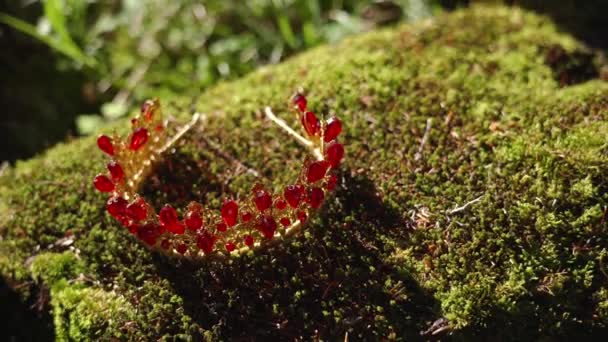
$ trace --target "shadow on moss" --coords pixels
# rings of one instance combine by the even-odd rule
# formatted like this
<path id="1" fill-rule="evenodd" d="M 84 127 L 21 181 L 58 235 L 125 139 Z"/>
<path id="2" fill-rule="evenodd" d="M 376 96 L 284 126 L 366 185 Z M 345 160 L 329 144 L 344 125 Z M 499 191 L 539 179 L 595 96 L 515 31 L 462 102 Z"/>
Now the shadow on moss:
<path id="1" fill-rule="evenodd" d="M 554 79 L 558 82 L 561 87 L 584 83 L 599 76 L 599 68 L 594 63 L 595 54 L 590 51 L 580 50 L 569 52 L 560 45 L 553 45 L 549 47 L 545 53 L 545 64 L 551 68 L 553 72 Z"/>
<path id="2" fill-rule="evenodd" d="M 559 316 L 563 313 L 555 312 L 549 317 L 543 317 L 533 314 L 537 306 L 564 305 L 568 306 L 567 300 L 554 300 L 547 295 L 544 299 L 538 299 L 532 300 L 521 306 L 521 311 L 513 313 L 498 309 L 494 312 L 493 321 L 481 329 L 478 327 L 469 327 L 462 329 L 455 334 L 456 339 L 463 340 L 496 341 L 521 341 L 531 338 L 530 331 L 534 330 L 540 325 L 550 320 L 559 320 Z M 608 334 L 608 329 L 595 327 L 589 330 L 588 326 L 582 323 L 574 324 L 570 322 L 566 322 L 562 327 L 560 325 L 561 333 L 557 334 L 555 330 L 550 329 L 538 331 L 533 340 L 545 340 L 549 341 L 558 340 L 564 340 L 597 341 L 604 340 Z M 509 335 L 504 333 L 509 330 Z"/>
<path id="3" fill-rule="evenodd" d="M 150 198 L 155 208 L 161 208 L 165 203 L 169 203 L 178 208 L 185 208 L 190 201 L 204 201 L 205 194 L 219 192 L 222 190 L 222 183 L 208 170 L 208 162 L 204 159 L 199 159 L 195 160 L 191 155 L 178 151 L 167 156 L 163 161 L 159 163 L 158 167 L 152 175 L 146 179 L 142 191 L 142 195 L 146 198 Z"/>
<path id="4" fill-rule="evenodd" d="M 528 10 L 532 10 L 542 14 L 550 16 L 559 26 L 561 30 L 568 32 L 589 45 L 598 48 L 604 49 L 608 48 L 608 40 L 606 39 L 608 32 L 604 14 L 608 11 L 608 3 L 601 0 L 579 1 L 568 0 L 557 2 L 549 2 L 541 0 L 510 0 L 508 2 L 519 6 Z"/>
<path id="5" fill-rule="evenodd" d="M 395 336 L 420 338 L 419 334 L 436 316 L 434 299 L 422 290 L 410 275 L 397 270 L 383 260 L 393 247 L 385 242 L 408 234 L 399 214 L 382 203 L 372 182 L 364 177 L 343 176 L 341 189 L 330 199 L 318 218 L 311 221 L 304 232 L 289 242 L 280 243 L 274 247 L 228 261 L 182 262 L 176 265 L 175 261 L 159 257 L 155 260 L 160 276 L 171 281 L 176 290 L 184 300 L 186 313 L 204 328 L 215 330 L 221 337 L 233 339 L 267 336 L 288 339 L 298 338 L 304 331 L 307 336 L 350 336 L 360 338 L 379 338 L 373 332 L 383 331 L 383 336 Z M 370 325 L 375 326 L 374 330 L 367 329 Z M 328 231 L 321 227 L 332 227 Z"/>
<path id="6" fill-rule="evenodd" d="M 0 321 L 0 331 L 6 340 L 13 341 L 53 341 L 55 338 L 53 328 L 52 319 L 46 307 L 40 307 L 43 300 L 40 299 L 41 293 L 45 293 L 48 301 L 48 290 L 38 290 L 34 289 L 25 303 L 19 294 L 11 289 L 4 277 L 0 277 L 0 309 L 0 317 L 4 317 Z"/>

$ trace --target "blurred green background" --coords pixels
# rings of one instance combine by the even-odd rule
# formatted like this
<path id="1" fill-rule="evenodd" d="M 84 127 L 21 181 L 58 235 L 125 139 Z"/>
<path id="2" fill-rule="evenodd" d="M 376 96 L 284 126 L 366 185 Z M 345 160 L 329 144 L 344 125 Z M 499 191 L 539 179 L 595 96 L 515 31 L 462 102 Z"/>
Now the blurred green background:
<path id="1" fill-rule="evenodd" d="M 319 44 L 336 42 L 348 36 L 401 21 L 413 21 L 469 4 L 468 0 L 399 0 L 389 1 L 337 0 L 170 0 L 0 0 L 0 109 L 0 162 L 26 158 L 68 137 L 88 134 L 107 122 L 126 115 L 127 111 L 147 98 L 177 92 L 194 98 L 206 88 L 221 80 L 239 77 L 261 65 L 280 62 L 291 55 Z M 566 1 L 528 0 L 524 1 L 493 1 L 519 5 L 550 14 L 568 30 L 585 38 L 591 45 L 606 49 L 606 13 L 608 1 Z"/>

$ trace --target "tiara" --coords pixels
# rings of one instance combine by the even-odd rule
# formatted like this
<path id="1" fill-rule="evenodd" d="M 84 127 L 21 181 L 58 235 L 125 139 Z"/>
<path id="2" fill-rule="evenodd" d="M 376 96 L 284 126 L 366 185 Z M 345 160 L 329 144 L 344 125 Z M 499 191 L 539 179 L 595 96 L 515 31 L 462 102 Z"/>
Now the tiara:
<path id="1" fill-rule="evenodd" d="M 198 113 L 194 114 L 191 121 L 180 128 L 173 135 L 169 134 L 168 121 L 163 120 L 160 102 L 156 99 L 144 101 L 139 114 L 131 120 L 131 131 L 127 137 L 100 135 L 97 140 L 97 146 L 112 159 L 106 164 L 108 172 L 96 175 L 93 180 L 94 188 L 110 195 L 105 205 L 107 212 L 147 247 L 168 255 L 193 259 L 203 258 L 211 255 L 224 256 L 235 256 L 252 249 L 259 249 L 273 242 L 285 239 L 298 231 L 314 211 L 320 208 L 328 193 L 333 191 L 337 184 L 336 171 L 344 157 L 344 147 L 337 139 L 342 130 L 342 122 L 336 117 L 319 120 L 313 112 L 307 110 L 307 98 L 301 93 L 297 93 L 291 98 L 290 108 L 297 116 L 305 136 L 299 134 L 275 115 L 269 107 L 264 108 L 265 116 L 305 147 L 312 154 L 306 158 L 298 177 L 294 182 L 273 193 L 259 183 L 252 188 L 251 195 L 238 202 L 230 198 L 225 199 L 220 209 L 210 209 L 195 201 L 189 203 L 180 216 L 173 206 L 166 204 L 158 211 L 138 192 L 143 182 L 162 158 L 162 154 L 177 142 L 182 136 L 196 125 L 200 117 Z"/>

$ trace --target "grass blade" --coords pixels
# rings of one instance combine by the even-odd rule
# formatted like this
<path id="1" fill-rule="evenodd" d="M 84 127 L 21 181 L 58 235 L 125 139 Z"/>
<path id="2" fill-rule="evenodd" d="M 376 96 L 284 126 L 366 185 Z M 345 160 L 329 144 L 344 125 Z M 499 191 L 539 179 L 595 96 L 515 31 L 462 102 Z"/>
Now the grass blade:
<path id="1" fill-rule="evenodd" d="M 35 26 L 25 21 L 2 12 L 0 12 L 0 23 L 3 23 L 42 42 L 54 50 L 65 55 L 75 61 L 89 67 L 93 67 L 97 64 L 94 59 L 86 56 L 77 48 L 75 48 L 61 41 L 46 35 L 40 34 Z"/>

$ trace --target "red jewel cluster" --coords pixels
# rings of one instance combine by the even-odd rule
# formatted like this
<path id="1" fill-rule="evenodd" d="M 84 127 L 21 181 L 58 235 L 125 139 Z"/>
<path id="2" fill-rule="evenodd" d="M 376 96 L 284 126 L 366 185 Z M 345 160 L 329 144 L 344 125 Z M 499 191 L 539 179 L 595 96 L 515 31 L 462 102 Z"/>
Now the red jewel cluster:
<path id="1" fill-rule="evenodd" d="M 164 126 L 158 100 L 148 100 L 142 106 L 140 115 L 132 120 L 132 131 L 126 142 L 115 136 L 111 138 L 106 135 L 99 136 L 97 140 L 98 148 L 114 159 L 107 164 L 108 174 L 98 174 L 94 179 L 94 186 L 98 191 L 110 193 L 118 193 L 131 190 L 137 183 L 132 181 L 135 175 L 146 176 L 143 174 L 149 167 L 142 168 L 143 161 L 150 158 L 154 151 L 162 146 L 165 142 Z"/>
<path id="2" fill-rule="evenodd" d="M 158 147 L 166 140 L 165 131 L 160 114 L 160 106 L 157 101 L 146 101 L 139 116 L 134 119 L 132 131 L 126 142 L 103 135 L 97 140 L 99 149 L 114 158 L 106 165 L 110 174 L 99 174 L 93 180 L 96 190 L 112 194 L 106 205 L 107 211 L 133 234 L 148 246 L 168 253 L 194 257 L 218 252 L 228 254 L 243 248 L 250 248 L 262 241 L 267 241 L 282 236 L 298 222 L 305 222 L 311 211 L 317 209 L 322 205 L 327 192 L 335 189 L 337 182 L 335 171 L 344 157 L 344 147 L 336 140 L 343 129 L 341 121 L 334 117 L 321 122 L 312 111 L 307 111 L 307 101 L 304 95 L 296 94 L 292 99 L 292 103 L 309 140 L 322 152 L 323 160 L 306 160 L 297 181 L 276 193 L 271 192 L 258 183 L 245 200 L 238 203 L 232 199 L 225 199 L 219 211 L 207 209 L 197 202 L 191 202 L 181 214 L 169 204 L 163 206 L 157 214 L 153 207 L 136 193 L 138 181 L 133 182 L 130 178 L 137 174 L 144 176 Z"/>

